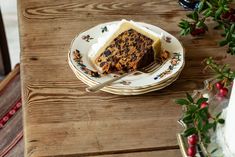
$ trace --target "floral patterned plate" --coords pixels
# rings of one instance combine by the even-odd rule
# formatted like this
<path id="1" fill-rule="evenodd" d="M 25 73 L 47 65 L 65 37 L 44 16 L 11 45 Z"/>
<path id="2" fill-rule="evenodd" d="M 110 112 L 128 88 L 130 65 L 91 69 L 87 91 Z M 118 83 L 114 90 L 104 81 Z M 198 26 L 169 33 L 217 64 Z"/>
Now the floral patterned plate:
<path id="1" fill-rule="evenodd" d="M 165 81 L 160 84 L 152 86 L 147 88 L 133 89 L 117 89 L 110 87 L 112 86 L 106 87 L 100 90 L 110 93 L 120 95 L 138 95 L 143 94 L 154 91 L 162 89 L 168 86 L 173 82 L 176 81 L 180 74 L 179 72 L 177 75 Z M 79 79 L 86 84 L 90 86 L 94 85 L 96 84 L 94 84 L 82 76 L 78 73 L 77 73 L 76 69 L 73 68 L 73 64 L 72 66 L 70 62 L 70 65 L 72 69 L 77 77 Z M 127 84 L 130 82 L 123 82 L 123 84 Z"/>
<path id="2" fill-rule="evenodd" d="M 137 75 L 128 76 L 114 83 L 107 88 L 113 89 L 129 91 L 136 90 L 142 90 L 157 86 L 180 73 L 184 65 L 184 49 L 179 41 L 173 36 L 162 29 L 158 27 L 148 24 L 139 22 L 137 23 L 159 34 L 163 34 L 163 38 L 161 41 L 163 49 L 169 51 L 171 54 L 171 58 L 167 62 L 162 65 L 160 69 L 150 74 L 145 74 L 141 73 Z M 96 43 L 98 38 L 105 35 L 109 30 L 109 26 L 118 23 L 118 21 L 114 21 L 116 22 L 111 22 L 98 25 L 76 36 L 72 42 L 68 55 L 68 60 L 72 69 L 80 76 L 82 76 L 78 79 L 85 78 L 86 82 L 84 80 L 83 82 L 89 85 L 93 85 L 96 84 L 101 83 L 110 79 L 116 75 L 112 74 L 106 75 L 101 75 L 97 73 L 90 61 L 88 55 L 88 53 L 92 45 Z"/>

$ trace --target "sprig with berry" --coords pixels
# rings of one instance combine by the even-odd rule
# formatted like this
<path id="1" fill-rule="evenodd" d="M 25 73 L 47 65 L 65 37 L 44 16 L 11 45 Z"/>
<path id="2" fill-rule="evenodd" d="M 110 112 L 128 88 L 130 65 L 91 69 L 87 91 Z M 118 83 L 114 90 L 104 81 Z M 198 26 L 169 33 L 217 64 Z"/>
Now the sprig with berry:
<path id="1" fill-rule="evenodd" d="M 188 148 L 187 153 L 189 157 L 194 157 L 198 150 L 206 156 L 210 157 L 212 153 L 213 153 L 217 150 L 215 149 L 209 153 L 206 149 L 210 142 L 210 133 L 212 130 L 215 131 L 218 124 L 224 124 L 224 119 L 220 118 L 221 113 L 213 115 L 209 112 L 209 106 L 208 98 L 201 97 L 196 100 L 190 95 L 189 96 L 188 92 L 186 98 L 176 100 L 176 103 L 182 106 L 183 110 L 182 122 L 187 126 L 186 130 L 184 131 L 183 135 L 188 138 Z M 228 94 L 228 87 L 233 81 L 235 77 L 235 72 L 231 70 L 227 64 L 223 65 L 224 66 L 217 64 L 211 57 L 206 59 L 205 58 L 206 68 L 203 70 L 210 69 L 215 73 L 215 79 L 214 84 L 209 88 L 217 89 L 217 96 L 222 97 L 226 97 Z M 200 149 L 195 149 L 199 147 Z"/>
<path id="2" fill-rule="evenodd" d="M 204 70 L 208 69 L 208 68 L 212 70 L 215 74 L 216 75 L 216 79 L 220 80 L 226 85 L 230 85 L 230 83 L 234 80 L 235 76 L 235 71 L 232 71 L 228 64 L 220 65 L 214 61 L 212 57 L 205 59 L 206 66 Z"/>
<path id="3" fill-rule="evenodd" d="M 216 116 L 212 116 L 209 111 L 208 107 L 209 107 L 208 99 L 203 97 L 200 98 L 196 100 L 194 100 L 192 96 L 187 93 L 187 97 L 183 99 L 180 99 L 176 100 L 176 103 L 182 106 L 183 110 L 183 114 L 182 119 L 183 123 L 186 124 L 187 127 L 183 133 L 184 136 L 188 138 L 188 147 L 187 154 L 189 157 L 193 157 L 196 155 L 197 151 L 198 150 L 206 156 L 210 157 L 213 152 L 215 152 L 216 151 L 209 152 L 207 151 L 207 147 L 211 141 L 210 138 L 210 134 L 211 130 L 215 131 L 218 124 L 222 124 L 225 122 L 224 119 L 220 118 L 220 114 L 219 112 Z M 201 149 L 197 149 L 197 147 L 199 148 Z"/>
<path id="4" fill-rule="evenodd" d="M 217 82 L 216 81 L 215 86 L 218 90 L 218 96 L 219 96 L 223 97 L 227 95 L 228 91 L 228 89 L 227 87 L 232 84 L 234 79 L 235 79 L 235 71 L 231 70 L 231 69 L 228 64 L 220 65 L 213 60 L 211 56 L 210 58 L 205 59 L 206 66 L 204 70 L 211 69 L 215 74 L 215 78 Z"/>
<path id="5" fill-rule="evenodd" d="M 201 0 L 198 5 L 198 6 L 195 10 L 188 14 L 187 15 L 187 19 L 182 19 L 178 26 L 182 29 L 180 34 L 185 36 L 186 35 L 190 34 L 193 36 L 198 36 L 203 35 L 208 31 L 208 27 L 205 20 L 209 18 L 213 20 L 218 24 L 215 28 L 216 29 L 220 29 L 222 30 L 222 34 L 221 34 L 224 38 L 219 43 L 220 46 L 228 46 L 228 48 L 227 52 L 233 55 L 235 54 L 235 10 L 229 6 L 232 4 L 230 3 L 234 0 Z"/>

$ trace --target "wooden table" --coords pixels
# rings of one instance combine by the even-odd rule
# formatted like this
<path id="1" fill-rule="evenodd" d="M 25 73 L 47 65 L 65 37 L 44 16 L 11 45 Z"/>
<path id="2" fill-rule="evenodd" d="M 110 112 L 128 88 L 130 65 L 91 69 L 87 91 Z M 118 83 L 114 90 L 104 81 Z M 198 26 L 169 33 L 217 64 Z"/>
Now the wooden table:
<path id="1" fill-rule="evenodd" d="M 23 97 L 25 149 L 26 157 L 73 156 L 130 157 L 181 157 L 176 140 L 176 133 L 181 131 L 181 127 L 176 123 L 181 113 L 181 108 L 174 104 L 174 99 L 184 96 L 185 91 L 191 91 L 197 88 L 201 88 L 203 80 L 210 77 L 210 73 L 201 73 L 204 66 L 200 63 L 205 57 L 214 56 L 218 61 L 230 63 L 235 68 L 234 57 L 228 57 L 225 52 L 225 48 L 218 48 L 215 38 L 219 37 L 219 33 L 213 31 L 204 38 L 179 37 L 179 30 L 177 26 L 180 19 L 185 16 L 186 12 L 178 5 L 177 0 L 111 0 L 69 0 L 65 1 L 53 0 L 19 0 L 18 5 L 20 29 L 21 51 L 21 72 Z M 77 79 L 69 67 L 67 61 L 67 52 L 70 42 L 76 34 L 84 30 L 100 23 L 123 19 L 121 18 L 131 19 L 138 21 L 142 21 L 156 25 L 163 28 L 179 38 L 185 47 L 186 51 L 186 65 L 179 79 L 173 84 L 162 90 L 138 96 L 122 96 L 114 95 L 102 92 L 96 93 L 88 93 L 83 89 L 87 86 Z"/>

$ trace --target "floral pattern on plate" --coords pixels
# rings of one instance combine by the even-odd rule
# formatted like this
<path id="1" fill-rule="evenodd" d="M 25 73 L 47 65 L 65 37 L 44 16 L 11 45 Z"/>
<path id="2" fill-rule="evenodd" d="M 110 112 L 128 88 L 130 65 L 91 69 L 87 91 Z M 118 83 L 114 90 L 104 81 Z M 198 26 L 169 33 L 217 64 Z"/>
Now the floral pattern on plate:
<path id="1" fill-rule="evenodd" d="M 125 85 L 130 85 L 132 83 L 130 81 L 126 81 L 124 80 L 118 83 Z"/>
<path id="2" fill-rule="evenodd" d="M 181 59 L 180 58 L 181 54 L 179 53 L 173 53 L 173 56 L 170 62 L 171 63 L 168 68 L 169 69 L 167 69 L 163 72 L 158 75 L 154 78 L 156 80 L 165 76 L 166 75 L 172 74 L 171 73 L 172 71 L 175 67 L 176 66 L 180 63 Z"/>
<path id="3" fill-rule="evenodd" d="M 83 72 L 91 76 L 92 77 L 100 78 L 100 74 L 97 72 L 91 70 L 86 67 L 87 66 L 83 64 L 82 57 L 79 50 L 75 49 L 77 50 L 73 51 L 74 58 L 73 58 L 75 62 L 76 62 L 82 67 L 80 67 Z"/>
<path id="4" fill-rule="evenodd" d="M 167 43 L 171 43 L 172 38 L 169 36 L 164 36 L 163 38 Z"/>
<path id="5" fill-rule="evenodd" d="M 103 26 L 105 27 L 101 27 L 101 31 L 102 33 L 107 32 L 108 32 L 108 30 L 107 26 Z"/>
<path id="6" fill-rule="evenodd" d="M 85 35 L 81 37 L 83 38 L 82 39 L 86 41 L 86 42 L 90 42 L 90 40 L 95 39 L 89 35 Z"/>

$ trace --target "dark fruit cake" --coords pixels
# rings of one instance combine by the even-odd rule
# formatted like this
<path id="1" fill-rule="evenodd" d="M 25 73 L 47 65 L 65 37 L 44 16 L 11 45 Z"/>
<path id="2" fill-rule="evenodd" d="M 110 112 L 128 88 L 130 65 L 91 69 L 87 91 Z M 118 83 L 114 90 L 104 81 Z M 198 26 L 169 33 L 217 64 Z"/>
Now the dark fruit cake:
<path id="1" fill-rule="evenodd" d="M 120 73 L 132 71 L 142 68 L 157 60 L 161 52 L 161 46 L 160 39 L 158 36 L 151 33 L 145 28 L 135 25 L 134 22 L 131 22 L 124 20 L 117 30 L 108 40 L 97 52 L 95 56 L 91 60 L 96 66 L 98 70 L 105 74 L 112 73 Z"/>

